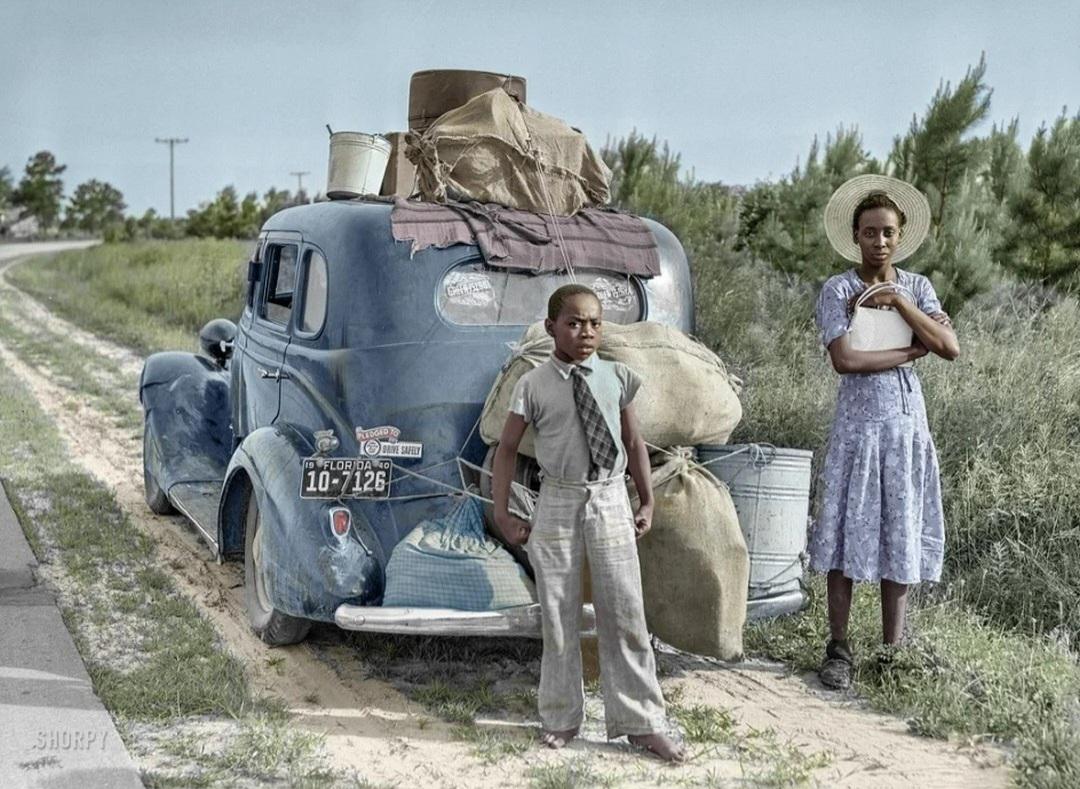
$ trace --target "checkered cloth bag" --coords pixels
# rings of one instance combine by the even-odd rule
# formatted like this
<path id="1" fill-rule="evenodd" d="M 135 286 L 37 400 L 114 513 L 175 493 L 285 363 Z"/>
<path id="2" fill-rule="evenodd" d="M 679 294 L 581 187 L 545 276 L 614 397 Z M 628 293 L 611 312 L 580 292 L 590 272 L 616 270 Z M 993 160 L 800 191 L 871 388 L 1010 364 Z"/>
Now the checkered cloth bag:
<path id="1" fill-rule="evenodd" d="M 485 532 L 481 502 L 472 497 L 466 497 L 456 504 L 445 517 L 420 523 L 394 548 L 387 566 L 383 605 L 454 609 L 472 611 L 497 610 L 536 602 L 535 586 L 520 564 Z"/>

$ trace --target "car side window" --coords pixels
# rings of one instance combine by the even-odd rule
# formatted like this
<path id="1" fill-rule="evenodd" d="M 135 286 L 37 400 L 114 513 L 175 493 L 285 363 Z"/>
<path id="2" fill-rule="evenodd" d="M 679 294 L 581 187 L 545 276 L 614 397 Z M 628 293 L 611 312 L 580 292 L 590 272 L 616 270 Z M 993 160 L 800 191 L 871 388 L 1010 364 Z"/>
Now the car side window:
<path id="1" fill-rule="evenodd" d="M 262 311 L 262 316 L 270 321 L 287 326 L 292 311 L 298 247 L 294 245 L 274 245 L 268 247 L 264 257 L 268 266 L 267 272 L 269 276 L 265 302 Z"/>
<path id="2" fill-rule="evenodd" d="M 265 238 L 259 237 L 256 242 L 250 257 L 250 261 L 247 263 L 243 273 L 249 278 L 247 284 L 247 293 L 245 307 L 245 312 L 249 312 L 254 306 L 256 294 L 258 290 L 258 279 L 251 279 L 251 267 L 253 263 L 257 263 L 262 260 L 264 242 Z"/>
<path id="3" fill-rule="evenodd" d="M 305 253 L 303 275 L 303 303 L 299 325 L 300 332 L 313 334 L 319 332 L 325 319 L 327 302 L 327 264 L 322 254 L 316 250 L 310 250 Z"/>

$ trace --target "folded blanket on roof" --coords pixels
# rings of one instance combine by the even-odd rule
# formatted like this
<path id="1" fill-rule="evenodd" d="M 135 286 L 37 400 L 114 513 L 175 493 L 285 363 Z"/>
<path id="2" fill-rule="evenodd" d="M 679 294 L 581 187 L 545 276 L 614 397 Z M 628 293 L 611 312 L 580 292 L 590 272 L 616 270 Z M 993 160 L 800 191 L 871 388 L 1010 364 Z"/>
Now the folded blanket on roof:
<path id="1" fill-rule="evenodd" d="M 442 248 L 458 244 L 477 245 L 486 264 L 541 273 L 565 269 L 565 262 L 558 246 L 560 236 L 571 265 L 648 277 L 660 275 L 659 253 L 654 235 L 639 217 L 610 210 L 586 208 L 571 216 L 551 216 L 513 209 L 494 204 L 466 203 L 438 204 L 397 198 L 391 216 L 393 239 L 412 242 L 412 254 L 431 246 Z"/>

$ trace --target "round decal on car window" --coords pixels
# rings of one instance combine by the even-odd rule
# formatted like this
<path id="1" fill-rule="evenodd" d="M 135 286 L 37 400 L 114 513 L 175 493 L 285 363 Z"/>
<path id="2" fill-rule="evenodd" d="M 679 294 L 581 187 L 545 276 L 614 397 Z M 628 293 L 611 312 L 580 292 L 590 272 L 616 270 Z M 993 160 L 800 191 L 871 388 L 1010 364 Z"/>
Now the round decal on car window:
<path id="1" fill-rule="evenodd" d="M 620 281 L 608 278 L 597 277 L 590 284 L 591 289 L 596 293 L 601 302 L 602 307 L 606 310 L 628 310 L 633 306 L 634 298 L 634 293 L 629 282 Z"/>
<path id="2" fill-rule="evenodd" d="M 485 273 L 477 272 L 450 272 L 444 280 L 444 287 L 447 300 L 456 305 L 481 307 L 490 304 L 494 298 L 494 290 L 489 277 Z"/>

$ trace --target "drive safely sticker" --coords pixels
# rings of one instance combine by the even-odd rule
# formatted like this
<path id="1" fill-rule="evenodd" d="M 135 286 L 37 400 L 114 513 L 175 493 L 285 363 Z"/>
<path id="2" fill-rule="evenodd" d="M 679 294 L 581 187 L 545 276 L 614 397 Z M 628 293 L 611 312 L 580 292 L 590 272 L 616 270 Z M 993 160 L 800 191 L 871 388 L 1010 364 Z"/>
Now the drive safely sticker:
<path id="1" fill-rule="evenodd" d="M 360 450 L 363 454 L 373 457 L 386 457 L 411 460 L 418 460 L 422 458 L 423 445 L 421 442 L 399 441 L 401 430 L 393 426 L 381 426 L 373 428 L 356 427 L 356 436 Z"/>

